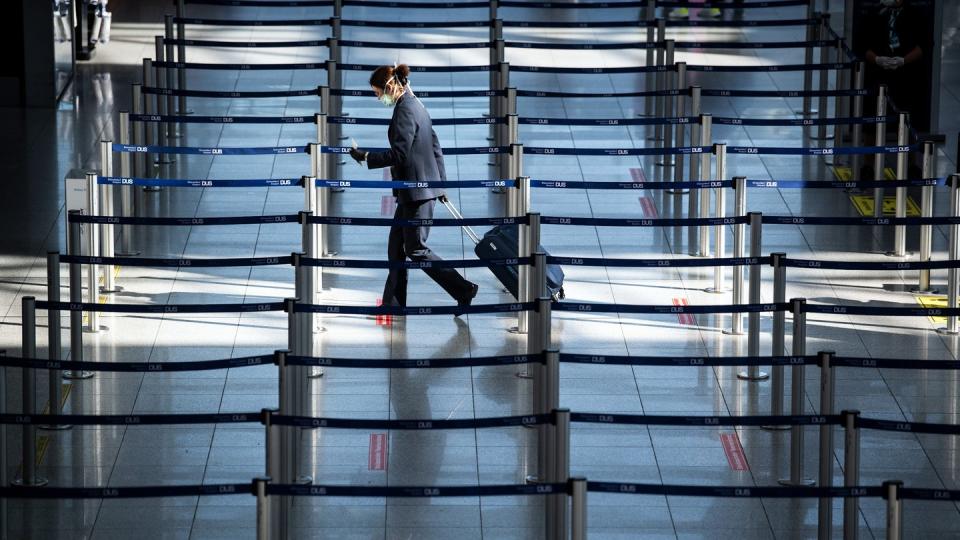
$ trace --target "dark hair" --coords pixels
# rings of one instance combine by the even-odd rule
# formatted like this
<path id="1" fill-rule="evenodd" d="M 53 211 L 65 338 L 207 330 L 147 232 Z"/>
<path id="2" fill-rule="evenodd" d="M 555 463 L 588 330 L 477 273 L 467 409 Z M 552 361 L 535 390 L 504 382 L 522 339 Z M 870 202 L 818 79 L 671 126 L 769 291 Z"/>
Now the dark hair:
<path id="1" fill-rule="evenodd" d="M 405 64 L 400 64 L 394 67 L 386 65 L 378 67 L 371 75 L 369 81 L 370 86 L 374 86 L 381 89 L 385 89 L 388 82 L 393 79 L 402 86 L 406 86 L 409 82 L 408 77 L 410 73 L 409 67 Z"/>

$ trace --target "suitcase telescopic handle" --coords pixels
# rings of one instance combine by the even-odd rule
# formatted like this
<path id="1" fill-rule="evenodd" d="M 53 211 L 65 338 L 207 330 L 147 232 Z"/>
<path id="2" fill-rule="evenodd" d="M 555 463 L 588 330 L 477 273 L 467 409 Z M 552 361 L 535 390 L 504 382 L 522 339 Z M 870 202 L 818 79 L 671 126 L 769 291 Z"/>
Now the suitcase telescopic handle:
<path id="1" fill-rule="evenodd" d="M 464 219 L 458 209 L 450 202 L 446 196 L 442 196 L 438 198 L 445 207 L 455 219 L 460 220 Z M 475 233 L 471 227 L 462 224 L 462 229 L 475 244 L 480 244 L 480 237 Z"/>

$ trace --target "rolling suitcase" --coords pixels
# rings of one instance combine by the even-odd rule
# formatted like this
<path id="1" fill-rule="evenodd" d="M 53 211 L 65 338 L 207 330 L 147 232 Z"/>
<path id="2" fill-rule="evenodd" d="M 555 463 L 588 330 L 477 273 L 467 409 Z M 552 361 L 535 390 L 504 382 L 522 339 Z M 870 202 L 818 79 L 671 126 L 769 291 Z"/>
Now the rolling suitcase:
<path id="1" fill-rule="evenodd" d="M 480 260 L 493 259 L 515 258 L 519 256 L 519 225 L 498 225 L 480 237 L 468 226 L 461 227 L 475 244 L 475 252 Z M 498 265 L 488 267 L 514 298 L 518 298 L 519 280 L 518 267 Z M 547 286 L 555 302 L 565 298 L 563 269 L 558 265 L 548 265 L 546 274 L 547 278 Z M 441 197 L 440 201 L 447 209 L 455 219 L 462 220 L 464 216 L 446 199 Z M 544 251 L 541 245 L 540 250 Z"/>

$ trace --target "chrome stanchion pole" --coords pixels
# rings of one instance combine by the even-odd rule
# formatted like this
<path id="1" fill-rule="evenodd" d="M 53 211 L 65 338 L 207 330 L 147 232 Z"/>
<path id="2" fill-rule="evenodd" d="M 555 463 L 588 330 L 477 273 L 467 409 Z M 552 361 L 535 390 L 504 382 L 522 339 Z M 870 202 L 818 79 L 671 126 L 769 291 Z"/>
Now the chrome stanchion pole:
<path id="1" fill-rule="evenodd" d="M 97 185 L 97 173 L 86 173 L 86 179 L 87 183 L 88 207 L 92 216 L 99 215 L 100 209 Z M 87 276 L 88 302 L 94 304 L 99 303 L 99 265 L 89 263 Z M 99 257 L 99 243 L 99 225 L 92 223 L 87 223 L 87 253 L 92 257 Z M 96 311 L 90 311 L 87 315 L 88 324 L 87 331 L 93 333 L 99 332 L 101 328 L 99 321 L 101 315 Z"/>
<path id="2" fill-rule="evenodd" d="M 180 63 L 186 63 L 185 46 L 183 42 L 185 39 L 185 26 L 181 21 L 177 25 L 177 37 L 180 41 L 177 47 L 177 61 Z M 178 79 L 177 86 L 178 90 L 184 90 L 187 88 L 186 79 L 186 69 L 181 67 L 177 72 Z M 178 97 L 178 114 L 183 115 L 189 114 L 186 103 L 186 96 L 182 95 Z M 181 9 L 185 0 L 177 0 L 178 9 Z"/>
<path id="3" fill-rule="evenodd" d="M 694 255 L 700 257 L 710 257 L 710 249 L 709 226 L 705 225 L 701 225 L 698 230 L 699 248 Z M 700 116 L 701 130 L 701 146 L 712 146 L 712 114 L 703 114 Z M 701 187 L 699 191 L 699 212 L 697 217 L 701 218 L 705 218 L 709 217 L 710 196 L 710 190 L 706 188 Z M 700 180 L 705 181 L 712 180 L 711 175 L 711 152 L 703 152 L 700 157 Z"/>
<path id="4" fill-rule="evenodd" d="M 575 477 L 570 479 L 571 489 L 571 540 L 586 540 L 587 536 L 587 503 L 588 495 L 586 478 L 580 477 Z"/>
<path id="5" fill-rule="evenodd" d="M 824 67 L 820 67 L 818 79 L 820 95 L 818 109 L 818 118 L 822 121 L 828 119 L 828 97 L 826 93 L 829 89 L 828 70 Z M 830 14 L 820 14 L 819 40 L 824 41 L 828 39 L 828 33 L 827 29 L 829 25 Z M 820 123 L 817 129 L 815 140 L 825 141 L 830 138 L 827 132 L 827 127 L 825 123 Z M 824 66 L 829 63 L 830 57 L 829 47 L 825 45 L 820 45 L 820 64 Z"/>
<path id="6" fill-rule="evenodd" d="M 716 159 L 716 179 L 721 181 L 726 179 L 726 143 L 714 144 L 714 152 Z M 725 252 L 726 227 L 722 224 L 717 224 L 714 229 L 715 259 L 724 258 Z M 724 218 L 726 209 L 726 193 L 723 187 L 714 188 L 715 202 L 715 218 Z M 706 291 L 718 294 L 725 292 L 724 279 L 724 267 L 717 265 L 714 269 L 714 283 L 712 288 Z"/>
<path id="7" fill-rule="evenodd" d="M 506 157 L 508 161 L 508 174 L 507 178 L 515 179 L 522 176 L 522 166 L 523 144 L 511 144 L 509 148 L 509 153 Z M 515 217 L 520 215 L 519 189 L 506 190 L 505 217 Z"/>
<path id="8" fill-rule="evenodd" d="M 654 117 L 659 118 L 664 117 L 665 101 L 665 97 L 662 93 L 666 86 L 665 79 L 666 53 L 665 48 L 666 36 L 666 28 L 664 19 L 657 19 L 657 33 L 656 63 L 657 71 L 654 72 L 656 94 L 654 101 Z M 652 140 L 657 141 L 659 145 L 663 140 L 663 128 L 662 124 L 655 124 Z"/>
<path id="9" fill-rule="evenodd" d="M 733 185 L 735 202 L 734 217 L 746 216 L 746 177 L 733 177 Z M 746 224 L 737 222 L 734 226 L 733 243 L 733 258 L 741 258 L 745 257 L 745 232 Z M 732 266 L 733 273 L 732 288 L 732 304 L 741 304 L 743 300 L 743 266 Z M 743 335 L 743 318 L 741 313 L 732 313 L 731 329 L 723 332 L 730 335 Z M 751 257 L 755 256 L 751 249 Z"/>
<path id="10" fill-rule="evenodd" d="M 805 478 L 803 470 L 804 432 L 804 425 L 792 425 L 790 429 L 790 478 L 778 480 L 780 484 L 790 486 L 808 486 L 814 483 L 812 479 Z M 800 298 L 795 298 L 790 301 L 793 318 L 793 335 L 792 354 L 798 357 L 806 355 L 806 315 L 805 311 L 806 299 Z M 805 366 L 801 364 L 792 366 L 791 387 L 791 415 L 796 416 L 804 415 L 804 402 L 805 398 L 804 379 Z"/>
<path id="11" fill-rule="evenodd" d="M 284 472 L 283 455 L 283 445 L 284 439 L 281 429 L 286 427 L 274 424 L 273 419 L 280 411 L 275 408 L 262 410 L 261 421 L 265 427 L 266 447 L 265 455 L 267 476 L 283 484 L 292 482 L 285 482 L 282 476 Z M 274 496 L 269 498 L 269 538 L 273 540 L 286 539 L 288 535 L 289 496 Z M 285 355 L 288 351 L 276 351 L 275 361 L 280 363 L 281 355 Z"/>
<path id="12" fill-rule="evenodd" d="M 658 105 L 657 118 L 660 119 L 656 125 L 657 135 L 657 147 L 661 149 L 672 146 L 672 130 L 669 125 L 664 123 L 663 119 L 671 113 L 673 105 L 673 97 L 668 95 L 660 95 Z M 672 85 L 675 52 L 674 47 L 674 40 L 665 40 L 663 54 L 664 60 L 662 66 L 663 71 L 658 72 L 660 79 L 658 90 L 665 93 L 671 89 Z M 663 167 L 660 174 L 660 181 L 666 181 L 673 176 L 668 169 L 672 164 L 673 156 L 660 153 L 658 165 Z"/>
<path id="13" fill-rule="evenodd" d="M 684 123 L 680 118 L 685 116 L 686 100 L 681 90 L 688 88 L 687 83 L 686 62 L 676 62 L 676 68 L 677 72 L 675 89 L 678 92 L 674 102 L 675 106 L 673 115 L 679 118 L 673 128 L 674 133 L 673 142 L 673 146 L 680 147 L 684 146 L 685 138 L 685 130 Z M 674 156 L 674 161 L 673 180 L 676 182 L 682 182 L 685 162 L 684 154 L 679 153 Z M 685 190 L 673 190 L 673 194 L 683 194 Z"/>
<path id="14" fill-rule="evenodd" d="M 155 60 L 153 64 L 154 72 L 153 79 L 156 87 L 159 93 L 156 94 L 155 113 L 160 116 L 166 116 L 169 114 L 167 108 L 167 100 L 168 96 L 163 95 L 163 92 L 166 88 L 166 76 L 165 69 L 156 65 L 157 62 L 163 63 L 165 60 L 165 48 L 163 36 L 155 36 Z M 169 122 L 152 122 L 156 127 L 156 143 L 159 145 L 168 145 L 167 135 L 169 130 Z M 168 166 L 171 161 L 169 155 L 161 154 L 157 154 L 157 161 L 160 171 L 160 177 L 170 177 L 169 168 Z"/>
<path id="15" fill-rule="evenodd" d="M 257 540 L 270 540 L 270 533 L 271 529 L 270 520 L 270 503 L 267 494 L 267 486 L 270 481 L 270 476 L 258 477 L 254 479 L 253 491 L 256 498 L 256 536 Z"/>
<path id="16" fill-rule="evenodd" d="M 847 69 L 835 69 L 835 88 L 838 92 L 834 99 L 834 117 L 839 118 L 848 117 L 850 112 L 847 102 L 848 96 L 839 95 L 839 91 L 851 89 L 852 76 Z M 834 126 L 833 141 L 833 146 L 836 148 L 842 147 L 843 140 L 848 126 L 838 123 Z M 844 39 L 837 39 L 834 43 L 835 55 L 835 59 L 838 64 L 843 62 L 843 55 Z M 841 165 L 841 157 L 835 154 L 829 157 L 828 164 Z"/>
<path id="17" fill-rule="evenodd" d="M 527 213 L 529 224 L 520 227 L 518 256 L 522 259 L 532 258 L 540 243 L 540 213 Z M 518 302 L 531 302 L 543 293 L 535 283 L 536 272 L 532 265 L 522 264 L 518 266 Z M 517 333 L 527 333 L 530 322 L 530 312 L 519 312 Z M 529 185 L 529 177 L 522 177 L 517 179 L 518 183 L 523 182 Z M 521 194 L 521 200 L 525 196 Z"/>
<path id="18" fill-rule="evenodd" d="M 887 104 L 887 100 L 886 96 L 887 90 L 887 85 L 880 85 L 878 90 L 876 112 L 877 118 L 886 118 Z M 881 181 L 885 179 L 884 153 L 879 152 L 874 155 L 874 180 Z M 884 189 L 880 187 L 874 188 L 874 217 L 878 218 L 883 216 L 883 210 Z M 877 146 L 883 146 L 886 141 L 886 121 L 876 123 L 875 130 L 875 140 L 874 144 Z"/>
<path id="19" fill-rule="evenodd" d="M 132 115 L 143 115 L 143 104 L 142 85 L 138 83 L 131 84 L 131 91 Z M 132 164 L 131 176 L 147 178 L 147 169 L 144 163 L 146 158 L 143 154 L 137 153 L 132 155 L 125 153 L 129 158 Z M 131 142 L 133 145 L 140 146 L 144 144 L 144 136 L 143 131 L 145 123 L 138 120 L 131 121 Z M 130 215 L 135 215 L 136 211 L 135 186 L 129 186 L 130 193 L 129 195 Z"/>
<path id="20" fill-rule="evenodd" d="M 99 225 L 99 231 L 101 242 L 99 255 L 105 257 L 114 257 L 115 250 L 114 226 L 108 223 Z M 108 184 L 97 185 L 99 199 L 101 204 L 101 214 L 107 216 L 115 216 L 114 206 L 113 187 Z M 100 141 L 101 165 L 101 175 L 107 177 L 113 177 L 113 164 L 112 141 Z M 114 293 L 121 289 L 116 286 L 113 265 L 105 264 L 103 268 L 103 286 L 99 289 L 103 293 Z"/>
<path id="21" fill-rule="evenodd" d="M 62 359 L 62 337 L 61 310 L 50 308 L 48 312 L 48 359 L 55 361 Z M 61 300 L 60 265 L 60 254 L 56 251 L 47 252 L 47 301 L 59 304 Z M 61 414 L 62 405 L 61 388 L 61 379 L 64 373 L 60 370 L 50 369 L 48 373 L 48 395 L 50 414 Z M 70 426 L 50 424 L 41 426 L 41 429 L 55 430 L 68 428 Z"/>
<path id="22" fill-rule="evenodd" d="M 931 225 L 920 225 L 920 262 L 929 262 L 931 258 L 933 233 Z M 934 145 L 932 141 L 924 141 L 923 146 L 922 177 L 925 179 L 930 178 L 935 174 L 936 168 L 934 164 Z M 921 217 L 927 218 L 933 216 L 933 208 L 934 186 L 925 184 L 921 189 Z M 911 292 L 922 293 L 931 293 L 936 292 L 931 285 L 931 269 L 921 269 L 919 273 L 918 286 Z"/>
<path id="23" fill-rule="evenodd" d="M 168 67 L 164 70 L 165 74 L 165 88 L 170 89 L 176 88 L 176 71 L 169 66 L 174 63 L 176 58 L 174 45 L 165 40 L 166 45 L 165 52 L 165 59 Z M 165 16 L 164 25 L 164 37 L 168 40 L 174 38 L 174 29 L 173 18 L 169 16 Z M 166 97 L 166 108 L 167 114 L 172 115 L 178 114 L 175 96 L 171 94 Z M 180 125 L 177 123 L 169 123 L 167 126 L 167 135 L 168 139 L 173 139 L 180 136 Z M 170 161 L 175 161 L 175 155 L 168 155 Z"/>
<path id="24" fill-rule="evenodd" d="M 645 11 L 646 42 L 655 44 L 656 32 L 658 24 L 656 20 L 656 0 L 647 0 L 647 5 Z M 653 116 L 655 99 L 651 92 L 655 90 L 655 77 L 651 77 L 649 72 L 644 74 L 644 89 L 649 94 L 645 96 L 643 114 L 645 116 Z M 656 48 L 646 48 L 645 66 L 650 67 L 655 65 L 656 57 Z"/>
<path id="25" fill-rule="evenodd" d="M 77 361 L 83 361 L 84 357 L 83 346 L 83 312 L 78 309 L 70 309 L 70 360 Z M 71 262 L 69 266 L 69 300 L 71 304 L 78 305 L 83 302 L 82 267 L 79 263 Z M 70 210 L 68 218 L 68 242 L 67 247 L 69 255 L 81 255 L 81 223 L 71 220 L 71 216 L 80 216 L 80 210 Z M 92 372 L 67 370 L 62 374 L 65 379 L 82 379 L 94 377 Z"/>
<path id="26" fill-rule="evenodd" d="M 947 308 L 957 308 L 960 301 L 960 280 L 958 280 L 958 268 L 948 268 L 947 297 Z M 954 174 L 949 177 L 950 195 L 950 216 L 954 218 L 960 217 L 960 174 Z M 950 224 L 948 231 L 948 259 L 954 261 L 960 256 L 960 224 Z M 947 319 L 946 327 L 938 329 L 938 332 L 945 334 L 957 334 L 960 330 L 957 316 L 949 315 Z"/>
<path id="27" fill-rule="evenodd" d="M 570 472 L 570 409 L 555 409 L 556 423 L 554 433 L 555 437 L 556 457 L 554 475 L 552 483 L 568 483 Z M 554 517 L 554 529 L 558 535 L 549 537 L 547 538 L 569 538 L 568 521 L 568 502 L 566 494 L 551 495 L 555 506 Z"/>
<path id="28" fill-rule="evenodd" d="M 147 115 L 156 115 L 156 103 L 159 97 L 156 93 L 154 81 L 154 71 L 151 58 L 144 58 L 142 61 L 142 77 L 143 85 L 141 92 L 144 102 L 143 113 Z M 159 157 L 147 151 L 144 155 L 144 177 L 153 179 L 156 175 L 155 166 Z M 155 132 L 156 123 L 152 122 L 142 122 L 144 137 L 144 144 L 148 146 L 157 144 L 157 140 Z M 159 188 L 151 188 L 147 187 L 145 191 L 157 191 Z M 153 88 L 150 94 L 143 91 L 147 88 Z"/>
<path id="29" fill-rule="evenodd" d="M 902 540 L 902 502 L 900 498 L 900 491 L 903 487 L 903 481 L 887 481 L 883 483 L 884 498 L 886 499 L 886 540 Z"/>
<path id="30" fill-rule="evenodd" d="M 329 20 L 331 29 L 331 37 L 328 42 L 329 51 L 330 55 L 329 59 L 333 60 L 339 64 L 342 64 L 342 49 L 339 43 L 342 38 L 342 22 L 340 16 L 334 16 Z"/>
<path id="31" fill-rule="evenodd" d="M 852 117 L 862 119 L 864 114 L 863 105 L 863 95 L 859 92 L 863 91 L 865 83 L 865 65 L 862 61 L 854 63 L 853 89 L 857 92 L 852 98 Z M 860 154 L 856 154 L 852 156 L 851 177 L 854 180 L 866 180 L 860 177 L 860 170 L 862 167 L 864 156 Z M 863 146 L 863 125 L 858 123 L 852 126 L 852 134 L 851 145 L 855 148 Z"/>
<path id="32" fill-rule="evenodd" d="M 748 317 L 748 356 L 755 357 L 760 356 L 760 312 L 749 312 Z M 749 212 L 751 237 L 750 244 L 750 258 L 759 258 L 761 249 L 762 223 L 762 213 Z M 750 304 L 759 304 L 761 300 L 761 268 L 759 264 L 753 262 L 749 268 L 748 300 Z M 737 373 L 740 380 L 754 381 L 766 380 L 769 376 L 766 372 L 761 371 L 758 365 L 747 366 L 747 370 Z"/>
<path id="33" fill-rule="evenodd" d="M 833 414 L 835 397 L 834 370 L 831 363 L 835 353 L 831 351 L 822 351 L 818 352 L 820 372 L 820 416 L 828 416 Z M 833 463 L 834 457 L 833 446 L 833 425 L 826 422 L 820 425 L 819 438 L 818 485 L 822 488 L 833 486 Z M 833 499 L 829 497 L 821 497 L 818 501 L 818 540 L 829 540 L 832 536 L 832 507 Z"/>
<path id="34" fill-rule="evenodd" d="M 783 261 L 786 257 L 785 252 L 771 253 L 771 264 L 774 276 L 773 293 L 773 301 L 778 304 L 786 302 L 786 268 Z M 784 366 L 775 364 L 771 369 L 772 374 L 771 381 L 771 416 L 783 416 L 784 390 Z M 772 356 L 783 356 L 785 351 L 785 312 L 779 310 L 773 313 L 772 332 Z M 769 430 L 783 430 L 789 427 L 784 425 L 762 426 Z"/>
<path id="35" fill-rule="evenodd" d="M 810 94 L 813 88 L 813 72 L 810 70 L 803 70 L 803 88 L 804 94 L 802 102 L 802 115 L 811 116 L 815 113 L 812 109 L 812 99 Z M 804 65 L 809 65 L 813 64 L 813 48 L 809 43 L 817 39 L 817 34 L 814 25 L 806 24 L 806 35 L 805 40 L 808 44 L 804 49 Z M 807 7 L 807 20 L 816 18 L 814 1 L 811 0 Z"/>
<path id="36" fill-rule="evenodd" d="M 47 484 L 47 480 L 37 475 L 36 425 L 26 422 L 22 427 L 21 453 L 22 461 L 21 478 L 12 483 L 18 486 L 42 486 Z M 36 328 L 35 297 L 25 295 L 22 299 L 22 357 L 29 359 L 36 359 Z M 36 370 L 31 368 L 22 368 L 21 372 L 22 392 L 22 404 L 21 413 L 25 416 L 36 415 Z"/>
<path id="37" fill-rule="evenodd" d="M 699 119 L 690 126 L 690 146 L 695 147 L 701 147 L 703 143 L 701 136 L 701 123 L 702 119 L 701 110 L 701 86 L 694 85 L 690 87 L 691 99 L 691 116 Z M 692 154 L 689 161 L 688 174 L 688 180 L 692 182 L 700 180 L 701 155 Z M 687 228 L 688 240 L 688 254 L 693 255 L 697 254 L 699 228 L 690 224 Z M 691 190 L 689 195 L 687 216 L 692 218 L 699 215 L 699 190 Z"/>
<path id="38" fill-rule="evenodd" d="M 135 213 L 135 206 L 134 197 L 136 188 L 132 185 L 121 185 L 118 190 L 120 195 L 120 215 L 124 217 L 133 217 Z M 133 228 L 129 225 L 121 225 L 118 230 L 120 248 L 118 254 L 122 256 L 132 256 L 140 254 L 133 247 Z M 132 144 L 131 131 L 130 113 L 122 110 L 119 114 L 119 143 L 125 145 Z M 129 178 L 136 175 L 132 165 L 135 161 L 129 152 L 121 152 L 119 156 L 120 164 L 120 177 Z"/>
<path id="39" fill-rule="evenodd" d="M 857 423 L 860 413 L 856 410 L 842 410 L 844 433 L 844 488 L 857 487 L 860 481 L 859 469 L 860 451 L 860 435 Z M 845 497 L 844 502 L 843 533 L 844 540 L 857 540 L 859 528 L 859 516 L 858 499 L 854 497 Z"/>
<path id="40" fill-rule="evenodd" d="M 534 365 L 539 375 L 535 378 L 535 406 L 534 411 L 538 414 L 548 414 L 559 406 L 559 351 L 553 349 L 544 351 L 544 363 Z M 555 458 L 554 450 L 551 445 L 549 425 L 541 424 L 537 426 L 537 474 L 536 480 L 542 479 L 547 480 Z"/>
<path id="41" fill-rule="evenodd" d="M 315 303 L 322 287 L 322 281 L 323 268 L 310 265 L 302 265 L 302 271 L 306 273 L 306 282 L 303 286 L 303 290 L 306 291 L 304 296 L 297 295 L 298 297 L 305 298 L 307 303 Z M 312 212 L 300 212 L 298 217 L 302 232 L 302 250 L 306 257 L 317 259 L 317 244 L 314 232 L 314 225 L 310 221 Z M 327 331 L 320 324 L 319 318 L 310 313 L 311 322 L 304 328 L 310 335 Z M 318 366 L 308 368 L 308 377 L 313 378 L 323 377 L 324 373 L 323 368 Z M 313 181 L 313 177 L 305 177 L 305 181 Z M 312 350 L 312 336 L 310 342 Z"/>
<path id="42" fill-rule="evenodd" d="M 897 154 L 896 176 L 898 180 L 907 180 L 909 151 L 909 134 L 908 130 L 909 118 L 909 113 L 899 113 L 897 143 L 900 148 Z M 906 257 L 906 225 L 895 225 L 894 250 L 888 255 L 896 257 Z M 895 189 L 896 198 L 895 217 L 900 218 L 906 217 L 907 201 L 907 188 L 902 186 Z"/>

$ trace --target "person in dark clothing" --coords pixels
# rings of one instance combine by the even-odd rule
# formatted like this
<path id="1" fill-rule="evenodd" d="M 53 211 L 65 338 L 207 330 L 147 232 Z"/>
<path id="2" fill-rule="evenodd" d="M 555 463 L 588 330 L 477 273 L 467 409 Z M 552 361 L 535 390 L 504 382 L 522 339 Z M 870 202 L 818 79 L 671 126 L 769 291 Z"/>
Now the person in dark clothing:
<path id="1" fill-rule="evenodd" d="M 355 148 L 349 153 L 359 164 L 365 162 L 369 169 L 390 167 L 393 180 L 414 181 L 426 181 L 447 180 L 442 151 L 430 117 L 422 102 L 416 97 L 409 86 L 409 67 L 402 64 L 397 66 L 381 66 L 374 71 L 369 82 L 378 99 L 385 105 L 393 108 L 393 115 L 387 132 L 390 148 L 381 152 L 369 152 Z M 426 244 L 429 233 L 428 226 L 408 227 L 392 226 L 388 238 L 388 261 L 403 261 L 406 257 L 413 261 L 442 261 Z M 393 189 L 397 204 L 394 219 L 432 219 L 436 200 L 446 198 L 445 190 L 434 188 Z M 478 290 L 478 286 L 462 277 L 459 272 L 451 268 L 423 268 L 426 273 L 457 301 L 458 306 L 465 307 L 470 305 Z M 390 269 L 385 285 L 382 299 L 383 305 L 406 306 L 408 273 L 406 269 Z"/>
<path id="2" fill-rule="evenodd" d="M 889 97 L 901 111 L 910 112 L 922 97 L 917 92 L 923 86 L 916 84 L 916 77 L 922 77 L 923 43 L 923 23 L 918 12 L 912 9 L 907 0 L 881 0 L 881 10 L 867 23 L 866 47 L 864 58 L 867 64 L 866 79 L 866 87 L 875 90 L 882 84 L 888 85 Z M 873 109 L 867 109 L 872 115 Z"/>

